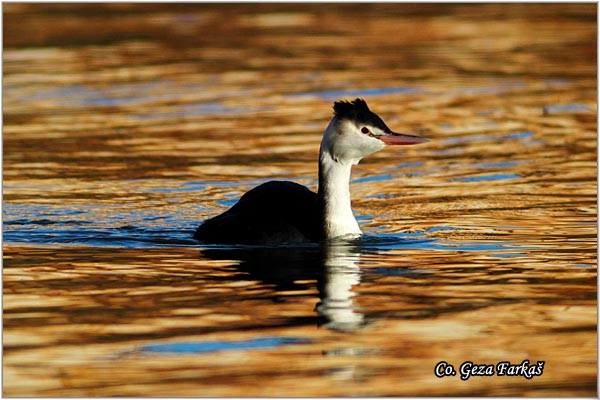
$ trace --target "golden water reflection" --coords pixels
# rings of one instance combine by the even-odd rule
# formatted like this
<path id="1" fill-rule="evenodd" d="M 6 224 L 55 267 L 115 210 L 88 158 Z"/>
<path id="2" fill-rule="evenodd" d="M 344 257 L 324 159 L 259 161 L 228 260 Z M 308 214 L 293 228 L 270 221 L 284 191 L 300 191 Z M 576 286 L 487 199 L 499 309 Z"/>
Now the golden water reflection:
<path id="1" fill-rule="evenodd" d="M 498 263 L 498 259 L 468 256 L 458 253 L 405 250 L 399 255 L 362 257 L 352 252 L 326 270 L 304 263 L 320 259 L 309 257 L 316 249 L 305 249 L 302 258 L 286 255 L 292 268 L 271 274 L 284 254 L 241 252 L 232 254 L 246 262 L 237 265 L 196 249 L 99 251 L 93 248 L 20 248 L 10 248 L 6 257 L 5 322 L 5 365 L 20 365 L 6 370 L 5 383 L 15 394 L 34 393 L 52 396 L 67 391 L 74 395 L 187 395 L 231 396 L 247 390 L 260 397 L 286 392 L 309 395 L 350 395 L 463 394 L 558 393 L 585 394 L 594 389 L 595 315 L 595 272 L 592 268 L 568 269 L 550 265 Z M 442 359 L 456 364 L 476 357 L 478 362 L 545 360 L 545 373 L 529 382 L 523 378 L 501 379 L 471 379 L 466 386 L 461 380 L 434 377 L 432 367 Z M 135 350 L 149 344 L 241 340 L 270 336 L 310 339 L 311 343 L 277 348 L 213 354 L 145 354 Z M 31 383 L 19 392 L 14 385 L 24 379 Z M 563 363 L 572 366 L 571 374 L 554 366 Z M 574 367 L 573 342 L 580 357 Z M 269 385 L 255 381 L 259 370 L 261 379 L 268 379 Z M 410 385 L 388 383 L 410 381 Z M 31 260 L 48 259 L 46 264 Z M 316 328 L 328 323 L 330 329 Z"/>
<path id="2" fill-rule="evenodd" d="M 15 4 L 4 4 L 3 101 L 4 395 L 9 396 L 537 396 L 597 396 L 596 222 L 597 218 L 596 7 L 592 4 L 235 4 Z M 316 154 L 335 99 L 361 97 L 396 130 L 426 136 L 433 141 L 413 148 L 385 149 L 353 168 L 352 205 L 366 234 L 362 241 L 296 248 L 238 248 L 198 245 L 190 236 L 201 221 L 224 210 L 249 188 L 271 179 L 290 179 L 316 189 Z M 523 377 L 435 377 L 434 366 L 444 360 L 458 367 L 466 360 L 486 364 L 546 361 L 543 374 L 528 380 Z"/>

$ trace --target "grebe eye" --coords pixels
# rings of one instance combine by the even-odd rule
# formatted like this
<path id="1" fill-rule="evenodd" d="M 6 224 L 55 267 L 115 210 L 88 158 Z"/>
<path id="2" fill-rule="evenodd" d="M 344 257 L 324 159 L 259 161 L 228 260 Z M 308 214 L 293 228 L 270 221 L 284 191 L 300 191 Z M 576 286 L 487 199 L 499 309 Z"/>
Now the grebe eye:
<path id="1" fill-rule="evenodd" d="M 369 133 L 370 132 L 368 128 L 366 127 L 362 127 L 361 130 L 362 133 L 365 134 Z"/>

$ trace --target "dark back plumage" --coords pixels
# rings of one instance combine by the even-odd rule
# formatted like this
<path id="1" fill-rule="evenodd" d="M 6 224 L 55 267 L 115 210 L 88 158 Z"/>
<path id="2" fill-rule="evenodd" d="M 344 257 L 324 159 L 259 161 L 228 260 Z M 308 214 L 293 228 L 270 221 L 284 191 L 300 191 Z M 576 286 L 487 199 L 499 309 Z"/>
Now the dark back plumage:
<path id="1" fill-rule="evenodd" d="M 322 207 L 318 199 L 317 194 L 305 187 L 296 183 L 285 181 L 270 181 L 252 189 L 243 195 L 237 203 L 224 213 L 209 219 L 199 226 L 194 236 L 196 239 L 209 243 L 280 244 L 291 243 L 315 243 L 323 240 L 322 218 Z"/>
<path id="2" fill-rule="evenodd" d="M 391 132 L 390 128 L 385 123 L 379 116 L 370 110 L 366 102 L 363 99 L 357 98 L 352 101 L 339 101 L 335 102 L 333 108 L 335 117 L 339 119 L 346 119 L 355 121 L 360 125 L 368 125 L 376 127 L 387 133 Z"/>

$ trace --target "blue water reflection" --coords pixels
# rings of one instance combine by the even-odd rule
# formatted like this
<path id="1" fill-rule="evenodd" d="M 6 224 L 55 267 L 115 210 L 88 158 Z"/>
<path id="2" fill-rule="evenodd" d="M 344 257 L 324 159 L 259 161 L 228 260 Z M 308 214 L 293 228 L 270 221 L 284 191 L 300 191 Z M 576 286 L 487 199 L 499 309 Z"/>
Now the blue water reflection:
<path id="1" fill-rule="evenodd" d="M 453 179 L 456 181 L 465 182 L 493 181 L 496 180 L 504 180 L 521 178 L 521 176 L 517 174 L 503 173 L 497 174 L 481 175 L 475 176 L 461 177 Z"/>
<path id="2" fill-rule="evenodd" d="M 6 243 L 91 245 L 89 246 L 138 248 L 161 247 L 206 247 L 192 238 L 196 225 L 196 221 L 191 222 L 185 216 L 198 214 L 200 211 L 198 206 L 179 206 L 179 214 L 163 214 L 157 215 L 150 209 L 138 209 L 117 212 L 105 207 L 82 206 L 78 209 L 61 209 L 40 205 L 18 205 L 4 204 L 3 240 Z M 418 249 L 426 251 L 444 250 L 481 251 L 506 251 L 518 249 L 523 250 L 522 246 L 510 242 L 470 241 L 456 241 L 431 237 L 434 232 L 457 230 L 458 228 L 447 226 L 438 226 L 419 232 L 385 233 L 385 225 L 363 235 L 356 244 L 365 252 L 384 252 L 395 249 Z M 374 217 L 370 215 L 360 215 L 356 217 L 361 224 L 369 223 Z M 221 200 L 222 206 L 229 206 L 236 202 L 237 198 Z"/>
<path id="3" fill-rule="evenodd" d="M 477 135 L 473 135 L 461 137 L 457 137 L 445 138 L 438 140 L 445 144 L 458 144 L 474 142 L 489 141 L 517 140 L 529 139 L 535 136 L 534 132 L 524 131 L 519 132 L 515 132 L 507 134 L 499 135 L 491 134 Z"/>
<path id="4" fill-rule="evenodd" d="M 188 342 L 182 342 L 158 344 L 144 346 L 139 349 L 140 352 L 149 353 L 157 353 L 166 354 L 170 353 L 183 354 L 197 354 L 227 351 L 266 349 L 276 348 L 288 345 L 306 344 L 312 342 L 310 339 L 297 337 L 261 337 L 242 341 L 210 341 Z"/>
<path id="5" fill-rule="evenodd" d="M 423 89 L 411 87 L 390 87 L 386 88 L 375 88 L 367 89 L 345 90 L 330 90 L 306 92 L 293 95 L 291 97 L 320 97 L 326 100 L 335 100 L 340 98 L 363 97 L 377 96 L 395 94 L 422 93 Z"/>
<path id="6" fill-rule="evenodd" d="M 583 104 L 556 104 L 554 105 L 550 105 L 544 106 L 543 110 L 544 114 L 555 114 L 569 112 L 582 112 L 591 111 L 589 107 Z"/>

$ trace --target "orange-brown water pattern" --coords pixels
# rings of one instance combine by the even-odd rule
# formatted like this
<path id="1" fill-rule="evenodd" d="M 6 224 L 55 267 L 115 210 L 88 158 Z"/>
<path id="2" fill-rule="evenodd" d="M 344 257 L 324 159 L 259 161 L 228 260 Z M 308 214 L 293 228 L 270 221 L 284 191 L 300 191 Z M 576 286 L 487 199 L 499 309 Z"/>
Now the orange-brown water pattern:
<path id="1" fill-rule="evenodd" d="M 597 396 L 596 147 L 596 4 L 577 4 L 37 4 L 4 4 L 3 103 L 4 396 Z M 362 161 L 352 172 L 353 208 L 366 235 L 364 240 L 309 248 L 256 249 L 198 245 L 190 236 L 201 221 L 228 208 L 249 188 L 272 179 L 289 179 L 316 188 L 317 150 L 335 99 L 363 97 L 393 130 L 431 137 L 429 144 L 384 150 Z M 542 375 L 529 379 L 519 376 L 435 377 L 434 368 L 441 360 L 458 367 L 468 360 L 481 364 L 545 362 Z"/>

